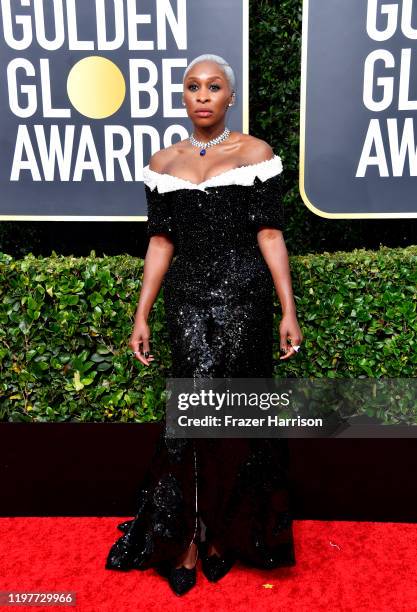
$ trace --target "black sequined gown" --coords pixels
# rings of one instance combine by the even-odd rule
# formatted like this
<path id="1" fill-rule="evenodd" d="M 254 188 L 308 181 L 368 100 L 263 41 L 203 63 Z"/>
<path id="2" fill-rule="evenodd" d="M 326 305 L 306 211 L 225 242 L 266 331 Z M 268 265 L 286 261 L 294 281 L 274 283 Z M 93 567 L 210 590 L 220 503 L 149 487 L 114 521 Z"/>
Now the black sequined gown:
<path id="1" fill-rule="evenodd" d="M 279 156 L 269 160 L 223 173 L 198 185 L 145 168 L 144 173 L 148 210 L 148 236 L 163 233 L 169 235 L 175 244 L 174 258 L 163 282 L 164 302 L 171 345 L 174 377 L 272 377 L 273 284 L 271 275 L 257 243 L 257 230 L 262 226 L 283 229 L 283 214 L 280 185 L 282 166 Z M 172 561 L 186 550 L 194 538 L 201 536 L 203 531 L 226 549 L 232 549 L 240 560 L 249 565 L 262 568 L 295 565 L 292 521 L 289 504 L 288 443 L 286 439 L 203 439 L 169 439 L 162 434 L 144 481 L 140 484 L 135 518 L 119 525 L 124 534 L 111 546 L 105 568 L 123 570 L 147 568 Z"/>

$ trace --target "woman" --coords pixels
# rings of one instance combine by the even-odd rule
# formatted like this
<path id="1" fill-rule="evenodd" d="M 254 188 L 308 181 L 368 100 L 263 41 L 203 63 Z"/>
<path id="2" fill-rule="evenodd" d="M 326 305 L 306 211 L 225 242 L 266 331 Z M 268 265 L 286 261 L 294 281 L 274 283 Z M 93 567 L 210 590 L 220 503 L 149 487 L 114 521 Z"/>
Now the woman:
<path id="1" fill-rule="evenodd" d="M 283 220 L 280 185 L 282 162 L 266 142 L 249 135 L 229 131 L 225 124 L 226 113 L 235 100 L 235 79 L 231 67 L 220 56 L 205 54 L 194 59 L 184 72 L 183 103 L 193 124 L 193 135 L 154 154 L 143 173 L 148 207 L 148 234 L 150 241 L 145 260 L 143 282 L 130 344 L 136 358 L 147 367 L 155 357 L 150 352 L 150 330 L 146 320 L 162 285 L 172 356 L 172 376 L 177 378 L 272 377 L 273 289 L 277 290 L 283 313 L 280 328 L 281 359 L 286 360 L 296 354 L 302 341 L 293 298 L 287 252 L 282 234 Z M 112 545 L 105 568 L 121 570 L 155 568 L 167 578 L 175 593 L 184 595 L 196 582 L 196 564 L 199 550 L 203 571 L 209 580 L 217 581 L 229 571 L 236 559 L 256 567 L 269 568 L 295 564 L 291 517 L 288 511 L 288 445 L 285 439 L 171 439 L 163 435 L 139 492 L 136 518 L 118 526 L 125 534 Z"/>

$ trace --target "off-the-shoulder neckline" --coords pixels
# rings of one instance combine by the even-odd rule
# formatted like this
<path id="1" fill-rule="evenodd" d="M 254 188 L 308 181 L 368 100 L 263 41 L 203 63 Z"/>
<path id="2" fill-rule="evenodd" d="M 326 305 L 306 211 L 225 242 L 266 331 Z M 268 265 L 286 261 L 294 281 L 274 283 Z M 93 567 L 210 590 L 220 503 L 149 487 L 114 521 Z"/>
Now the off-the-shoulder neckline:
<path id="1" fill-rule="evenodd" d="M 282 165 L 280 156 L 274 154 L 272 158 L 251 164 L 241 165 L 237 167 L 229 169 L 208 178 L 200 183 L 196 183 L 178 176 L 163 172 L 158 172 L 149 168 L 149 164 L 145 166 L 143 171 L 144 175 L 145 183 L 147 178 L 151 178 L 151 182 L 159 183 L 168 181 L 168 183 L 176 182 L 185 185 L 189 188 L 204 190 L 204 186 L 209 186 L 212 182 L 216 183 L 221 178 L 230 176 L 232 180 L 237 177 L 242 177 L 249 169 L 252 179 L 259 171 L 261 176 L 267 178 L 272 175 L 270 170 L 282 172 Z"/>

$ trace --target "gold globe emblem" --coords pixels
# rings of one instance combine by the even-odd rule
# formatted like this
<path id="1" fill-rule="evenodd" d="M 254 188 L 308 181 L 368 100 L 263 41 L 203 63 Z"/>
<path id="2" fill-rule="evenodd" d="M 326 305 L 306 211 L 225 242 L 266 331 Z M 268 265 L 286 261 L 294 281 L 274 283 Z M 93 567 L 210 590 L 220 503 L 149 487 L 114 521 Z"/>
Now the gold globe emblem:
<path id="1" fill-rule="evenodd" d="M 72 68 L 67 79 L 67 92 L 71 103 L 78 112 L 87 117 L 94 119 L 102 119 L 113 115 L 120 107 L 124 100 L 126 92 L 126 84 L 122 73 L 118 66 L 108 59 L 100 56 L 89 56 L 78 61 Z"/>

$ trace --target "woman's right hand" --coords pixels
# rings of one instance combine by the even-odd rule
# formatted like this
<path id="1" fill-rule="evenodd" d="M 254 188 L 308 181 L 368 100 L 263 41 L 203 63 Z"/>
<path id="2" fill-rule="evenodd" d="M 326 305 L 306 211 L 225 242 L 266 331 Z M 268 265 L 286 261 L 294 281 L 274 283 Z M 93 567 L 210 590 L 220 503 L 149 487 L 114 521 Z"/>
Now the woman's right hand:
<path id="1" fill-rule="evenodd" d="M 142 319 L 135 324 L 129 343 L 130 347 L 134 353 L 134 357 L 140 361 L 145 365 L 149 365 L 154 358 L 150 353 L 147 358 L 143 354 L 150 351 L 149 343 L 150 335 L 150 330 L 146 321 Z"/>

